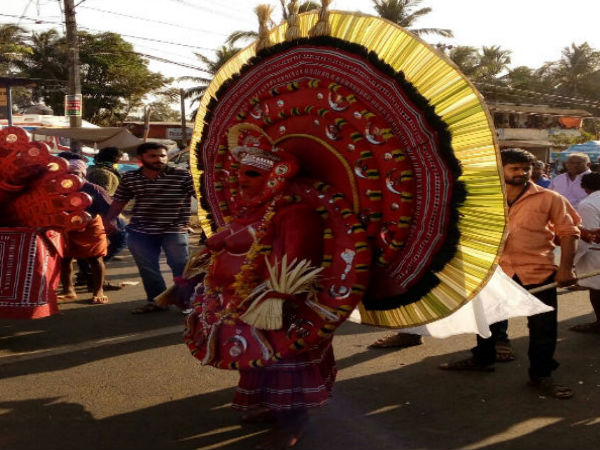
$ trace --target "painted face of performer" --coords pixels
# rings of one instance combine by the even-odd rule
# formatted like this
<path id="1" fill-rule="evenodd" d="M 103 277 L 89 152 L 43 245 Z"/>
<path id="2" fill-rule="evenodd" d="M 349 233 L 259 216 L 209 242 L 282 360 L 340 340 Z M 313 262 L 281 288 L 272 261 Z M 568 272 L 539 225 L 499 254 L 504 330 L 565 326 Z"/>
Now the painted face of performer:
<path id="1" fill-rule="evenodd" d="M 248 201 L 256 198 L 262 194 L 265 188 L 265 186 L 269 173 L 260 169 L 250 165 L 242 164 L 239 170 L 239 179 L 240 195 L 243 200 Z"/>
<path id="2" fill-rule="evenodd" d="M 503 166 L 504 177 L 506 185 L 520 186 L 524 186 L 531 177 L 532 169 L 532 164 L 527 162 L 523 163 L 510 163 Z"/>

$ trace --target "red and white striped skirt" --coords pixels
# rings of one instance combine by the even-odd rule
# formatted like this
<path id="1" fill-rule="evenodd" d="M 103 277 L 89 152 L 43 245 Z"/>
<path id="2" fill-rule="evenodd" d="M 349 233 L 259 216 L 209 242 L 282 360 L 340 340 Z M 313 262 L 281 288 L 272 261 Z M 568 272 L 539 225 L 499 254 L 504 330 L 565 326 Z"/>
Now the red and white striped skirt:
<path id="1" fill-rule="evenodd" d="M 287 357 L 276 364 L 260 369 L 240 370 L 240 378 L 233 402 L 233 408 L 245 411 L 264 407 L 278 411 L 284 411 L 301 408 L 318 407 L 323 406 L 328 403 L 337 372 L 331 341 L 330 339 L 321 345 L 303 353 Z"/>

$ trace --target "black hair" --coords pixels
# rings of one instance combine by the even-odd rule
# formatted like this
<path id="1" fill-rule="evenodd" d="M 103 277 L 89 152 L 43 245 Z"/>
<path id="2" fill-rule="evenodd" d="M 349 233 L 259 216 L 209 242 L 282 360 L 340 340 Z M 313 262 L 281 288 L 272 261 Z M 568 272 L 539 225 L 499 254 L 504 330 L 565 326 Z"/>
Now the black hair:
<path id="1" fill-rule="evenodd" d="M 600 190 L 600 173 L 590 173 L 584 175 L 581 179 L 581 187 L 590 191 L 596 191 Z"/>
<path id="2" fill-rule="evenodd" d="M 508 148 L 500 151 L 502 163 L 503 166 L 509 164 L 528 163 L 533 165 L 537 158 L 531 153 L 525 150 L 518 148 Z"/>
<path id="3" fill-rule="evenodd" d="M 87 159 L 83 156 L 79 154 L 67 151 L 58 154 L 57 156 L 63 158 L 67 160 L 82 160 L 87 162 Z"/>
<path id="4" fill-rule="evenodd" d="M 116 147 L 106 147 L 99 150 L 99 152 L 95 155 L 94 160 L 96 162 L 106 162 L 115 163 L 119 160 L 122 155 L 122 151 Z"/>
<path id="5" fill-rule="evenodd" d="M 163 144 L 162 144 L 155 142 L 147 142 L 142 144 L 137 147 L 137 155 L 140 156 L 147 152 L 148 151 L 161 149 L 168 150 L 168 148 Z"/>

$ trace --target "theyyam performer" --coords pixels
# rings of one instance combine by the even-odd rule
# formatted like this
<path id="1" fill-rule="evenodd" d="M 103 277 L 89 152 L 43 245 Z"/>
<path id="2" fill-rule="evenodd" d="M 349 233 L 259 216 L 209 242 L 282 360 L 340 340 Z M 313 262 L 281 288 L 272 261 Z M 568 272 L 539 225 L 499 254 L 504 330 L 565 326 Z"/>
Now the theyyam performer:
<path id="1" fill-rule="evenodd" d="M 356 13 L 331 12 L 325 0 L 319 13 L 298 14 L 298 1 L 291 1 L 288 22 L 268 31 L 269 7 L 259 6 L 260 39 L 233 57 L 217 74 L 202 99 L 194 129 L 192 169 L 204 212 L 199 215 L 209 237 L 203 250 L 191 258 L 181 284 L 197 283 L 193 297 L 194 311 L 188 318 L 185 341 L 200 363 L 241 372 L 233 406 L 244 412 L 244 421 L 273 420 L 273 433 L 261 444 L 261 448 L 283 448 L 294 445 L 302 433 L 309 408 L 326 404 L 337 372 L 331 344 L 334 331 L 358 305 L 363 323 L 394 328 L 423 326 L 453 313 L 476 296 L 494 275 L 504 239 L 505 217 L 504 198 L 494 133 L 483 100 L 466 78 L 441 54 L 406 31 L 382 19 Z"/>
<path id="2" fill-rule="evenodd" d="M 0 130 L 0 318 L 13 319 L 34 319 L 46 317 L 58 312 L 56 291 L 59 281 L 61 259 L 65 251 L 65 233 L 75 233 L 86 228 L 93 218 L 84 210 L 92 204 L 89 194 L 78 192 L 84 183 L 80 177 L 70 174 L 68 162 L 61 158 L 51 155 L 48 145 L 42 142 L 31 142 L 24 128 L 9 126 Z"/>

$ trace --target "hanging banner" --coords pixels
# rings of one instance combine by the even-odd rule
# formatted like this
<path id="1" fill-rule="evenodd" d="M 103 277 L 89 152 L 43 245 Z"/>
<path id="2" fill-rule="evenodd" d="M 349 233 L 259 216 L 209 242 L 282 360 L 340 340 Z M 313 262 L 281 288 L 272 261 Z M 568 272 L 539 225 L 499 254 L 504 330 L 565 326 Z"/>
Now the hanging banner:
<path id="1" fill-rule="evenodd" d="M 75 95 L 65 95 L 65 116 L 69 117 L 76 116 L 82 116 L 82 94 L 77 94 Z"/>

